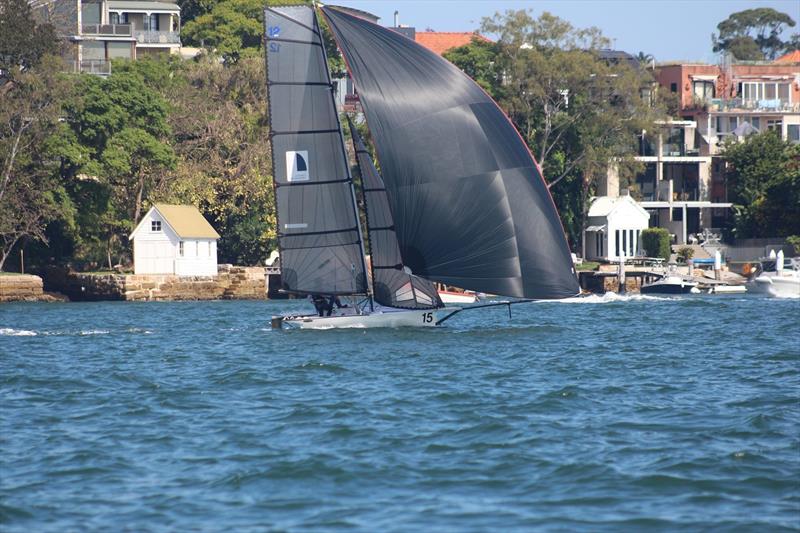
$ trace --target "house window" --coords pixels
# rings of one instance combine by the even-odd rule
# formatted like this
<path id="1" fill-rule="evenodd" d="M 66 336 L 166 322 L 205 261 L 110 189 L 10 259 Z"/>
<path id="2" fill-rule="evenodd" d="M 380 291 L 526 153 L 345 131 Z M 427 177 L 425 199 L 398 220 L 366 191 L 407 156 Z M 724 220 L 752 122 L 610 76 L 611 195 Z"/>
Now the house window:
<path id="1" fill-rule="evenodd" d="M 162 229 L 160 220 L 154 220 L 152 221 L 151 222 L 151 231 L 154 232 L 161 232 Z"/>
<path id="2" fill-rule="evenodd" d="M 677 83 L 671 83 L 670 86 L 670 91 L 673 93 L 677 93 L 678 91 L 677 87 Z"/>
<path id="3" fill-rule="evenodd" d="M 782 132 L 782 119 L 768 119 L 767 122 L 767 129 L 770 130 L 777 130 L 780 135 Z"/>
<path id="4" fill-rule="evenodd" d="M 143 17 L 144 29 L 146 31 L 159 31 L 159 14 L 151 14 L 150 16 L 146 15 Z"/>
<path id="5" fill-rule="evenodd" d="M 184 245 L 184 241 L 179 241 L 179 249 L 178 253 L 179 257 L 183 257 L 184 255 L 184 250 L 185 246 Z"/>
<path id="6" fill-rule="evenodd" d="M 787 125 L 788 140 L 793 143 L 800 143 L 800 125 Z"/>
<path id="7" fill-rule="evenodd" d="M 704 81 L 693 81 L 693 93 L 696 98 L 703 101 L 710 99 L 715 97 L 715 89 L 714 82 L 708 81 L 702 80 Z"/>
<path id="8" fill-rule="evenodd" d="M 119 13 L 115 12 L 111 12 L 109 15 L 109 23 L 113 25 L 120 24 L 120 18 Z"/>
<path id="9" fill-rule="evenodd" d="M 750 121 L 750 123 L 756 130 L 760 131 L 761 126 L 760 121 L 760 117 L 752 117 Z"/>

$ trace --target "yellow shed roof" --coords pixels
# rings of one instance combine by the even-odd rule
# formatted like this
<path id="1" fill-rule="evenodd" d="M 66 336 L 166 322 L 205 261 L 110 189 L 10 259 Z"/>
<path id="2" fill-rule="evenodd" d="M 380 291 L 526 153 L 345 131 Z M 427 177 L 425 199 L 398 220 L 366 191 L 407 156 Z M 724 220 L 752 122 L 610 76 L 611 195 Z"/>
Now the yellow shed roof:
<path id="1" fill-rule="evenodd" d="M 203 216 L 196 207 L 188 205 L 175 205 L 163 204 L 157 203 L 154 206 L 168 224 L 177 234 L 179 238 L 193 238 L 218 239 L 220 236 Z"/>

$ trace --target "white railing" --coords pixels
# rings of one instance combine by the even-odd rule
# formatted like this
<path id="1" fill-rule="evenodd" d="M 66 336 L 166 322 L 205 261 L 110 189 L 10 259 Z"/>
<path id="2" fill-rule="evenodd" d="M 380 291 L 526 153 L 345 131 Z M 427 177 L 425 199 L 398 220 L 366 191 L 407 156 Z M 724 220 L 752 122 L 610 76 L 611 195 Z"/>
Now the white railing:
<path id="1" fill-rule="evenodd" d="M 87 60 L 77 61 L 73 60 L 71 61 L 66 61 L 67 71 L 75 73 L 86 73 L 107 76 L 111 74 L 111 62 L 106 60 Z"/>

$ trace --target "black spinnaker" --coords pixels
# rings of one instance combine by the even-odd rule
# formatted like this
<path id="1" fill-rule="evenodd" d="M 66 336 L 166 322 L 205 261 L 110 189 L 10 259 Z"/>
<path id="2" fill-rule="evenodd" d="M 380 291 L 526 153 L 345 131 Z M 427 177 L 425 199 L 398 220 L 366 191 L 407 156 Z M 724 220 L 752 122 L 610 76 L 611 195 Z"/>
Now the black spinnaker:
<path id="1" fill-rule="evenodd" d="M 363 196 L 367 219 L 367 233 L 370 245 L 373 288 L 374 299 L 378 304 L 395 308 L 416 309 L 433 309 L 443 306 L 436 289 L 432 282 L 410 274 L 405 271 L 394 228 L 394 222 L 389 205 L 384 184 L 360 135 L 352 121 L 348 121 L 361 178 Z"/>
<path id="2" fill-rule="evenodd" d="M 286 6 L 265 8 L 267 83 L 269 103 L 270 131 L 283 288 L 291 292 L 330 294 L 366 294 L 368 290 L 362 240 L 351 177 L 335 103 L 321 34 L 314 10 L 309 6 Z"/>
<path id="3" fill-rule="evenodd" d="M 522 298 L 545 299 L 577 296 L 579 288 L 566 239 L 556 209 L 535 161 L 512 124 L 490 97 L 455 66 L 406 37 L 365 20 L 327 6 L 322 8 L 357 88 L 381 166 L 404 264 L 417 276 L 472 290 Z"/>

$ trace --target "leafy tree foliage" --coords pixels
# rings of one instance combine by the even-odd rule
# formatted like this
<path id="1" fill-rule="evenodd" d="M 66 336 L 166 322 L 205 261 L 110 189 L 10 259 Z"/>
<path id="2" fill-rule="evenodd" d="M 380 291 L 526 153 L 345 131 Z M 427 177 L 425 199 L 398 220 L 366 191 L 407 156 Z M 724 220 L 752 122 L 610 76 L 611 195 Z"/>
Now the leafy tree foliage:
<path id="1" fill-rule="evenodd" d="M 776 132 L 767 131 L 760 134 L 751 135 L 743 142 L 730 142 L 724 146 L 723 156 L 727 164 L 727 177 L 730 197 L 735 209 L 735 232 L 737 237 L 782 237 L 800 234 L 800 145 L 784 142 Z"/>
<path id="2" fill-rule="evenodd" d="M 27 0 L 0 0 L 0 83 L 17 76 L 19 72 L 29 69 L 39 63 L 42 57 L 47 54 L 54 54 L 58 48 L 58 42 L 53 26 L 48 24 L 37 24 L 32 16 L 30 6 Z"/>
<path id="3" fill-rule="evenodd" d="M 777 55 L 787 49 L 788 43 L 781 40 L 780 35 L 785 27 L 795 27 L 795 21 L 788 15 L 771 8 L 763 7 L 741 11 L 733 14 L 717 25 L 718 33 L 712 35 L 713 51 L 718 52 L 724 51 L 731 53 L 737 60 L 748 60 L 775 59 Z"/>

